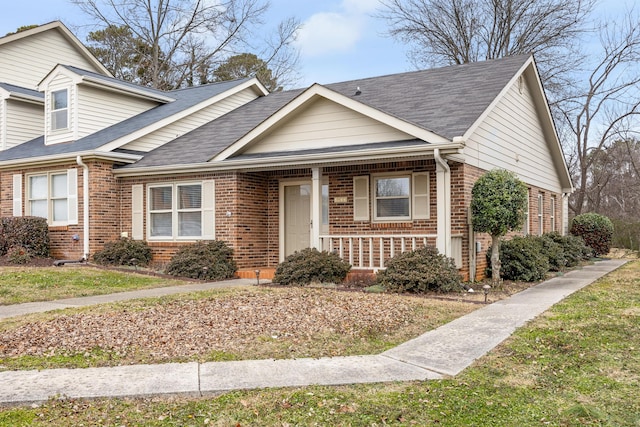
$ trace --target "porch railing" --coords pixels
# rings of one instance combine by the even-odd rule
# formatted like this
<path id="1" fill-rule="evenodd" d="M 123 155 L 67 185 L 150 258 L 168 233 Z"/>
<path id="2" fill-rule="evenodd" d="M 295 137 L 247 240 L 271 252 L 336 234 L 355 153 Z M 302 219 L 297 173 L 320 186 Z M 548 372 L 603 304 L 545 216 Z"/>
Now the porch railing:
<path id="1" fill-rule="evenodd" d="M 407 235 L 386 235 L 320 235 L 321 249 L 336 253 L 344 260 L 350 263 L 354 270 L 362 269 L 373 270 L 384 269 L 386 261 L 398 254 L 413 250 L 426 246 L 436 246 L 437 234 Z M 452 236 L 452 255 L 457 265 L 460 269 L 462 255 L 461 236 Z"/>

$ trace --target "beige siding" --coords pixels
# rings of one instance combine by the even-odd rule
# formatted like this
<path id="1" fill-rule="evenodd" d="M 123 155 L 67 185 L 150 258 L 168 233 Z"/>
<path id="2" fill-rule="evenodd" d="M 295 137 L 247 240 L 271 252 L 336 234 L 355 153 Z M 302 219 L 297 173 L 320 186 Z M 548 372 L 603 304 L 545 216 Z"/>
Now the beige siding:
<path id="1" fill-rule="evenodd" d="M 345 146 L 360 144 L 414 139 L 414 137 L 345 107 L 323 98 L 317 100 L 300 112 L 264 137 L 253 142 L 243 153 L 260 153 Z"/>
<path id="2" fill-rule="evenodd" d="M 35 90 L 37 85 L 57 64 L 71 65 L 91 71 L 101 72 L 89 62 L 61 34 L 58 30 L 50 30 L 0 46 L 0 81 L 13 84 Z"/>
<path id="3" fill-rule="evenodd" d="M 224 99 L 212 105 L 202 109 L 186 117 L 161 128 L 123 146 L 122 148 L 127 149 L 148 152 L 182 135 L 219 117 L 249 102 L 257 97 L 256 93 L 251 89 L 245 89 L 245 90 Z"/>
<path id="4" fill-rule="evenodd" d="M 77 97 L 77 129 L 76 140 L 134 116 L 158 105 L 158 103 L 140 98 L 137 98 L 100 89 L 81 85 L 77 87 L 78 92 Z"/>
<path id="5" fill-rule="evenodd" d="M 537 114 L 534 102 L 527 84 L 516 82 L 499 102 L 468 140 L 465 149 L 466 162 L 481 169 L 490 170 L 497 168 L 511 170 L 517 173 L 522 180 L 531 185 L 556 192 L 561 192 L 562 188 L 540 121 Z"/>
<path id="6" fill-rule="evenodd" d="M 43 107 L 40 105 L 12 100 L 8 100 L 6 104 L 6 139 L 2 141 L 2 145 L 0 149 L 7 149 L 40 136 L 44 134 L 44 116 Z"/>

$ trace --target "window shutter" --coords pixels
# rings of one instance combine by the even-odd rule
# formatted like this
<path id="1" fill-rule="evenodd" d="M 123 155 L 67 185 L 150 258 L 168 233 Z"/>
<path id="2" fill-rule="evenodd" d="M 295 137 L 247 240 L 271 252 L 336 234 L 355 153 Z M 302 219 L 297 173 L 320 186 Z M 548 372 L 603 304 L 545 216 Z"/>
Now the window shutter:
<path id="1" fill-rule="evenodd" d="M 369 176 L 358 176 L 353 178 L 353 203 L 354 221 L 369 221 L 370 217 L 369 208 Z"/>
<path id="2" fill-rule="evenodd" d="M 429 194 L 429 172 L 413 173 L 413 198 L 412 202 L 413 214 L 413 219 L 427 219 L 430 217 Z"/>
<path id="3" fill-rule="evenodd" d="M 77 173 L 77 169 L 68 169 L 67 172 L 67 183 L 68 189 L 67 193 L 68 211 L 68 224 L 73 225 L 78 225 L 78 192 Z M 85 201 L 85 209 L 86 207 L 88 201 Z"/>
<path id="4" fill-rule="evenodd" d="M 215 181 L 211 180 L 202 182 L 202 214 L 203 218 L 202 221 L 203 227 L 202 231 L 203 235 L 203 239 L 208 239 L 210 240 L 215 239 Z"/>
<path id="5" fill-rule="evenodd" d="M 144 225 L 143 208 L 143 185 L 132 185 L 132 239 L 137 240 L 144 240 L 144 236 L 143 229 Z"/>
<path id="6" fill-rule="evenodd" d="M 13 216 L 22 216 L 22 174 L 14 174 L 13 177 Z"/>

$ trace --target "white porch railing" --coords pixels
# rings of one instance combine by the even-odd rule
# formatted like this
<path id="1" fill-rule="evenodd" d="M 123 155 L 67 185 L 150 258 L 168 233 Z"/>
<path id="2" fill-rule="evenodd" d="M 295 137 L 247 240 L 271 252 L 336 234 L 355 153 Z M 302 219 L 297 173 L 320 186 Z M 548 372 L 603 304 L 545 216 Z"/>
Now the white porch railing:
<path id="1" fill-rule="evenodd" d="M 384 269 L 386 261 L 398 254 L 417 249 L 426 246 L 436 246 L 437 234 L 406 235 L 408 234 L 394 235 L 383 234 L 385 235 L 320 235 L 321 249 L 336 253 L 344 260 L 350 263 L 354 270 L 362 269 L 371 270 Z M 461 267 L 462 248 L 461 244 L 462 240 L 461 236 L 453 236 L 452 241 L 452 254 L 457 266 Z"/>

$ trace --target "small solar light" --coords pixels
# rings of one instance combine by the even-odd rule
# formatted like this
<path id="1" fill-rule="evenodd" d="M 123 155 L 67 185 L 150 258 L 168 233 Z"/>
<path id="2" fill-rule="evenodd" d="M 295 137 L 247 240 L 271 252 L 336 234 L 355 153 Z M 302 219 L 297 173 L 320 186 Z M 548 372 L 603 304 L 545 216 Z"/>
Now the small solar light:
<path id="1" fill-rule="evenodd" d="M 256 279 L 257 281 L 257 285 L 261 284 L 260 283 L 259 281 L 260 279 L 260 270 L 255 270 Z"/>
<path id="2" fill-rule="evenodd" d="M 488 294 L 491 287 L 490 285 L 483 285 L 483 289 L 485 298 L 485 303 L 487 303 Z"/>

